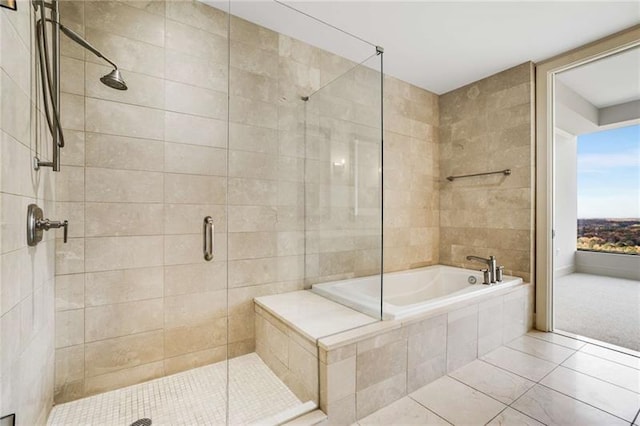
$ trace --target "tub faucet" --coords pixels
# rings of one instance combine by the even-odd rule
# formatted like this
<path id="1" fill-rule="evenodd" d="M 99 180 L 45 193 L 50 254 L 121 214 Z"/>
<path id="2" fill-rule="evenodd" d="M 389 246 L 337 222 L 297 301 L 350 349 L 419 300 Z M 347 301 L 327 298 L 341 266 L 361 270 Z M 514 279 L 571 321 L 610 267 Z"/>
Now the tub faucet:
<path id="1" fill-rule="evenodd" d="M 471 255 L 466 257 L 467 260 L 474 261 L 486 264 L 488 272 L 489 278 L 489 282 L 485 282 L 484 284 L 491 284 L 496 283 L 497 273 L 497 268 L 498 270 L 496 258 L 495 256 L 490 256 L 488 259 L 476 256 Z M 486 278 L 486 273 L 485 276 Z"/>

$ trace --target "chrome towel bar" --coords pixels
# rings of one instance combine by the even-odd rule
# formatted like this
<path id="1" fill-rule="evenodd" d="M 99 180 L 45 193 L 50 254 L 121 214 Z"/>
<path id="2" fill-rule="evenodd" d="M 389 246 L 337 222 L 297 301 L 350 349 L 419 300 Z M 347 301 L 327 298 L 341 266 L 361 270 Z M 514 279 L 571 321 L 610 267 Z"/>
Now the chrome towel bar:
<path id="1" fill-rule="evenodd" d="M 507 176 L 512 174 L 511 169 L 504 169 L 504 170 L 488 172 L 472 174 L 462 175 L 453 176 L 449 176 L 446 178 L 448 181 L 452 181 L 456 179 L 470 177 L 489 175 L 498 174 L 502 174 Z"/>

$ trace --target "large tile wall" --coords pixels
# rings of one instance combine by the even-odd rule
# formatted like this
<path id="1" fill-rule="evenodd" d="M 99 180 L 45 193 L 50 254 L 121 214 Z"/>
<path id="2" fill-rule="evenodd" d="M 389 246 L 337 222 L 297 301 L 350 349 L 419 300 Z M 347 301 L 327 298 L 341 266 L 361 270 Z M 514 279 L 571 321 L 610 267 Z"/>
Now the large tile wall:
<path id="1" fill-rule="evenodd" d="M 0 326 L 0 417 L 15 412 L 17 424 L 32 425 L 45 423 L 53 401 L 54 361 L 54 281 L 55 237 L 63 232 L 54 230 L 45 233 L 43 241 L 36 247 L 28 247 L 26 239 L 26 221 L 27 205 L 37 203 L 44 211 L 45 216 L 53 220 L 57 219 L 54 200 L 54 173 L 47 167 L 37 172 L 32 169 L 32 158 L 36 155 L 45 160 L 51 160 L 51 141 L 47 132 L 39 93 L 36 89 L 35 56 L 31 14 L 33 9 L 28 1 L 18 0 L 17 11 L 0 8 Z"/>
<path id="2" fill-rule="evenodd" d="M 465 261 L 467 255 L 496 256 L 500 265 L 505 265 L 505 273 L 522 277 L 526 281 L 530 281 L 533 270 L 534 188 L 534 65 L 528 62 L 440 96 L 440 263 L 449 265 L 479 269 L 481 265 Z M 469 178 L 448 182 L 446 176 L 499 170 L 512 169 L 511 176 L 498 175 Z"/>
<path id="3" fill-rule="evenodd" d="M 70 221 L 70 244 L 57 246 L 55 400 L 62 402 L 132 384 L 227 358 L 227 351 L 249 352 L 253 349 L 240 341 L 231 341 L 227 334 L 227 123 L 228 113 L 227 84 L 228 60 L 226 15 L 201 3 L 147 1 L 126 2 L 62 2 L 61 20 L 118 64 L 130 89 L 118 92 L 103 85 L 98 78 L 111 70 L 103 61 L 64 38 L 62 48 L 63 123 L 71 143 L 63 152 L 63 167 L 57 187 L 58 206 Z M 213 262 L 205 262 L 202 254 L 202 220 L 208 214 L 215 219 L 215 256 Z"/>
<path id="4" fill-rule="evenodd" d="M 57 244 L 56 327 L 56 401 L 66 401 L 254 351 L 255 345 L 253 297 L 302 289 L 322 277 L 341 277 L 370 274 L 379 263 L 379 242 L 369 229 L 353 232 L 345 240 L 323 241 L 325 235 L 305 233 L 306 192 L 313 152 L 310 142 L 305 148 L 306 116 L 301 96 L 311 94 L 355 66 L 349 61 L 240 19 L 232 18 L 228 45 L 228 15 L 201 3 L 180 1 L 90 2 L 64 2 L 62 14 L 64 23 L 81 34 L 119 65 L 130 89 L 123 93 L 103 86 L 98 78 L 110 70 L 100 59 L 65 39 L 63 46 L 63 123 L 70 141 L 62 156 L 64 167 L 57 186 L 58 210 L 71 221 L 69 245 Z M 389 117 L 388 148 L 389 185 L 385 189 L 390 211 L 399 213 L 389 224 L 388 255 L 394 269 L 437 262 L 437 175 L 430 166 L 437 168 L 437 96 L 397 80 L 386 78 Z M 347 86 L 358 80 L 358 89 L 339 101 L 349 110 L 361 109 L 370 99 L 369 88 L 380 91 L 376 74 L 361 67 L 346 75 Z M 202 260 L 201 219 L 206 215 L 214 216 L 216 251 L 213 263 Z M 348 138 L 359 135 L 363 119 L 379 132 L 374 109 L 328 128 L 335 136 L 340 129 L 349 129 Z M 346 189 L 338 187 L 321 201 L 342 209 Z M 354 221 L 340 217 L 334 230 L 353 229 Z M 374 171 L 368 189 L 375 188 L 377 157 L 365 171 Z M 330 156 L 323 158 L 323 173 L 330 173 Z M 323 117 L 329 124 L 333 111 Z"/>

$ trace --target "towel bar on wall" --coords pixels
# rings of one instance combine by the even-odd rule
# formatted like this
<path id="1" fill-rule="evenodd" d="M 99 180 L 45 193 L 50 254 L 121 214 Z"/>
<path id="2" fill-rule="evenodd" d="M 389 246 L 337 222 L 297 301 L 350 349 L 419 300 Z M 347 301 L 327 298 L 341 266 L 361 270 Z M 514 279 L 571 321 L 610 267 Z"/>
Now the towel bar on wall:
<path id="1" fill-rule="evenodd" d="M 508 175 L 506 176 L 511 175 L 511 169 L 506 169 L 504 170 L 496 171 L 480 173 L 452 176 L 448 176 L 446 179 L 450 181 L 461 178 L 471 177 L 488 175 L 499 174 Z"/>

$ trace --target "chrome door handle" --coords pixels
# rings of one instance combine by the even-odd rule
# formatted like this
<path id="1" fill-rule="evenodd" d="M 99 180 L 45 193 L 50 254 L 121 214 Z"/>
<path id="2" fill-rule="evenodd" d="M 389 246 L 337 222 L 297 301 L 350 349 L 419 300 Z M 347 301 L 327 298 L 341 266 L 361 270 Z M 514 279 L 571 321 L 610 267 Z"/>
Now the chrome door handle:
<path id="1" fill-rule="evenodd" d="M 203 247 L 204 259 L 207 261 L 211 261 L 213 258 L 214 242 L 214 225 L 213 220 L 211 216 L 206 216 L 203 221 Z"/>

